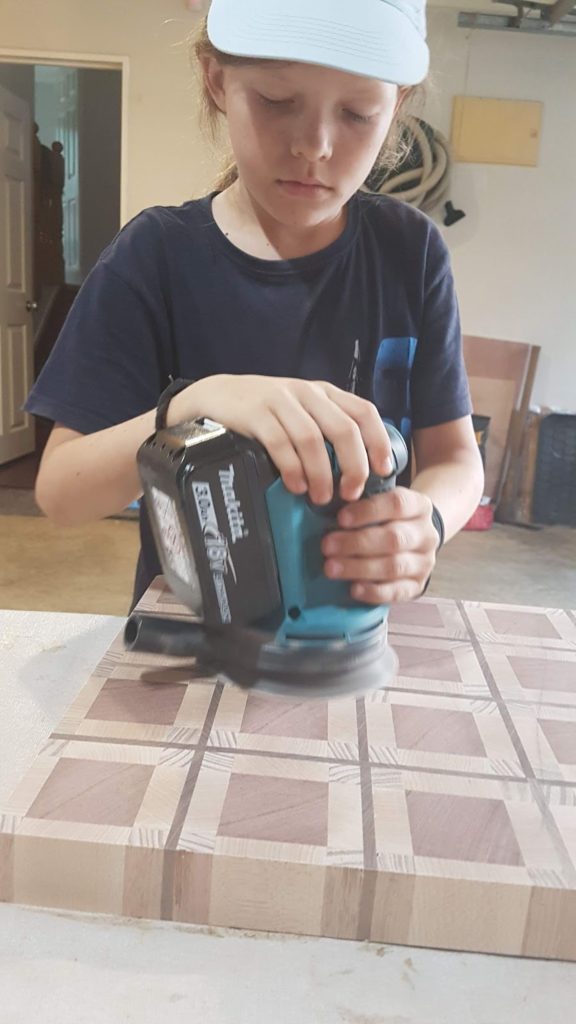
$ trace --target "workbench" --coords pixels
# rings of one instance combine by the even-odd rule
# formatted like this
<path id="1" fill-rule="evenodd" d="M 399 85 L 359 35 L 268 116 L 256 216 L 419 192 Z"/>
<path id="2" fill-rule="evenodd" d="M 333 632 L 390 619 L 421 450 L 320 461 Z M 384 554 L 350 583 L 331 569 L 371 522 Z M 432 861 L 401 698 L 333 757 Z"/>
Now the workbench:
<path id="1" fill-rule="evenodd" d="M 136 1021 L 140 1024 L 156 1024 L 164 1013 L 171 1024 L 200 1019 L 206 1024 L 297 1024 L 535 1024 L 572 1022 L 576 987 L 576 965 L 570 963 L 466 953 L 458 953 L 358 941 L 284 935 L 123 918 L 0 904 L 0 983 L 2 1024 L 40 1018 L 43 1024 L 101 1024 Z M 0 611 L 0 804 L 4 804 L 17 784 L 34 763 L 49 736 L 123 626 L 123 619 L 103 616 Z"/>

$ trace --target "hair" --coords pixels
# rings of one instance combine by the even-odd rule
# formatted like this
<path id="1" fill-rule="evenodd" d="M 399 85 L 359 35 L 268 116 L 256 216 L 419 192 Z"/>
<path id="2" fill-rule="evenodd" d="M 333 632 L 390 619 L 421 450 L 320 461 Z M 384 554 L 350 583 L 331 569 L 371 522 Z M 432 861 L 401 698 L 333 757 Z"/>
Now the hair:
<path id="1" fill-rule="evenodd" d="M 207 30 L 207 17 L 205 16 L 200 22 L 191 44 L 191 60 L 199 79 L 199 111 L 201 124 L 213 145 L 218 145 L 220 140 L 219 133 L 222 122 L 223 115 L 209 91 L 204 78 L 203 63 L 208 58 L 214 58 L 223 66 L 235 66 L 240 67 L 268 63 L 265 59 L 241 57 L 225 53 L 217 49 L 210 41 Z M 415 86 L 403 87 L 400 103 L 372 171 L 391 172 L 405 160 L 411 147 L 403 128 L 403 118 L 423 106 L 426 93 L 425 82 Z M 214 191 L 223 191 L 238 179 L 238 169 L 232 152 L 229 147 L 213 186 Z"/>

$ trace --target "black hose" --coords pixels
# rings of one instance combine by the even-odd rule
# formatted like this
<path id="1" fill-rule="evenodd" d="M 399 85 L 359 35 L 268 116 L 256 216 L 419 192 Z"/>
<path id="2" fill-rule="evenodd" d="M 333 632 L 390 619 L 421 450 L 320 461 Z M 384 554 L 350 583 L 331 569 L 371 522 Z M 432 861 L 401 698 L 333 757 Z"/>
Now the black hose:
<path id="1" fill-rule="evenodd" d="M 132 614 L 127 621 L 124 632 L 125 647 L 131 651 L 142 651 L 180 657 L 196 656 L 203 650 L 206 636 L 204 626 L 184 619 L 166 618 L 149 615 Z"/>

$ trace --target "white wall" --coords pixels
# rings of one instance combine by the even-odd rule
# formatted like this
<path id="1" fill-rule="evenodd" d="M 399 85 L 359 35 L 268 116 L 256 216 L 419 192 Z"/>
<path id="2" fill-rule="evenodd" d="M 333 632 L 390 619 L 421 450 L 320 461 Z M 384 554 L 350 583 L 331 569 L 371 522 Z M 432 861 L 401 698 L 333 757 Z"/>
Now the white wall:
<path id="1" fill-rule="evenodd" d="M 117 55 L 129 58 L 129 73 L 126 85 L 128 110 L 126 168 L 127 184 L 126 219 L 153 203 L 180 203 L 206 188 L 214 172 L 214 160 L 200 136 L 196 119 L 193 78 L 189 65 L 186 38 L 199 18 L 187 11 L 183 0 L 64 0 L 1 0 L 0 26 L 0 45 L 2 49 L 41 53 L 66 51 L 74 54 Z"/>
<path id="2" fill-rule="evenodd" d="M 572 411 L 576 411 L 576 38 L 551 38 L 522 34 L 457 29 L 455 11 L 435 8 L 429 10 L 429 32 L 434 80 L 426 117 L 449 137 L 453 95 L 465 95 L 543 101 L 544 107 L 539 167 L 533 168 L 472 164 L 454 164 L 451 193 L 454 205 L 466 210 L 466 219 L 443 231 L 452 256 L 465 333 L 529 342 L 543 347 L 532 402 Z"/>

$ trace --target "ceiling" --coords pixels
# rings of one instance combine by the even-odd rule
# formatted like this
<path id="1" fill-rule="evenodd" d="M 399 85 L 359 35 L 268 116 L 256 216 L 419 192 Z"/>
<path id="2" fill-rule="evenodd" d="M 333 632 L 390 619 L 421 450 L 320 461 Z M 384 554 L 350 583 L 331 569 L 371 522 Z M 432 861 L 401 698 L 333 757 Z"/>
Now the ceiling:
<path id="1" fill-rule="evenodd" d="M 545 35 L 576 35 L 576 0 L 519 0 L 510 3 L 494 2 L 490 0 L 428 0 L 429 6 L 447 8 L 452 8 L 460 14 L 460 23 L 464 27 L 495 28 L 528 31 Z M 477 25 L 473 25 L 472 15 L 480 15 Z"/>

